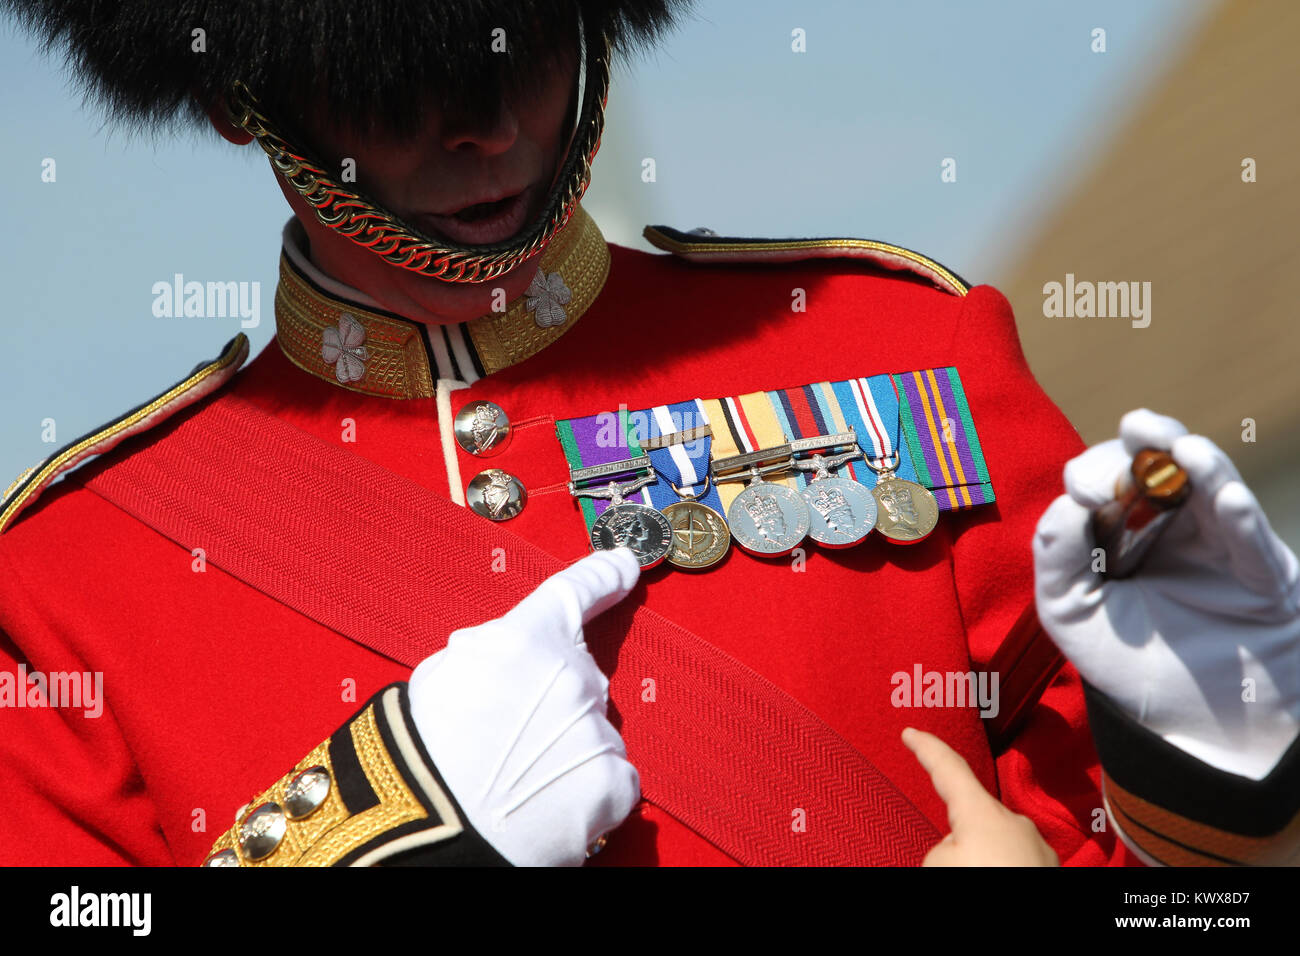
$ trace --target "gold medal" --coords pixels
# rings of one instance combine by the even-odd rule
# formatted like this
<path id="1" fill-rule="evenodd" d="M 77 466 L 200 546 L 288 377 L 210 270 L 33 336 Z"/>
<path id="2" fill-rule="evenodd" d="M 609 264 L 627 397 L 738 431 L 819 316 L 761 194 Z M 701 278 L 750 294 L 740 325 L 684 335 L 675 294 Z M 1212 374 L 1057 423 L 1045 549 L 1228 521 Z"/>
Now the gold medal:
<path id="1" fill-rule="evenodd" d="M 660 508 L 671 529 L 671 545 L 666 559 L 669 564 L 682 569 L 699 570 L 714 566 L 724 558 L 730 549 L 730 532 L 725 518 L 716 510 L 699 500 L 710 494 L 711 478 L 706 465 L 701 484 L 697 463 L 707 462 L 711 445 L 712 429 L 698 404 L 695 412 L 678 410 L 676 417 L 667 405 L 652 409 L 661 434 L 639 442 L 643 453 L 647 453 L 661 478 L 679 500 Z M 702 462 L 699 446 L 686 446 L 699 441 L 704 442 Z M 687 427 L 689 420 L 702 420 L 703 424 Z M 680 487 L 674 479 L 685 482 Z"/>
<path id="2" fill-rule="evenodd" d="M 875 529 L 889 541 L 898 544 L 914 544 L 926 538 L 937 526 L 939 511 L 937 501 L 930 491 L 918 483 L 896 477 L 891 469 L 881 473 L 872 492 L 878 506 Z"/>
<path id="3" fill-rule="evenodd" d="M 916 482 L 898 477 L 896 473 L 903 460 L 898 439 L 900 426 L 897 387 L 888 375 L 880 375 L 860 380 L 853 387 L 861 412 L 867 424 L 866 434 L 871 443 L 873 454 L 866 458 L 866 463 L 877 476 L 872 494 L 877 504 L 875 529 L 887 540 L 895 544 L 913 544 L 925 539 L 937 527 L 939 511 L 938 502 L 928 489 Z"/>
<path id="4" fill-rule="evenodd" d="M 701 569 L 713 566 L 727 554 L 730 544 L 730 533 L 726 521 L 718 512 L 696 500 L 690 499 L 670 504 L 661 510 L 672 530 L 672 546 L 667 556 L 668 563 L 684 569 Z"/>

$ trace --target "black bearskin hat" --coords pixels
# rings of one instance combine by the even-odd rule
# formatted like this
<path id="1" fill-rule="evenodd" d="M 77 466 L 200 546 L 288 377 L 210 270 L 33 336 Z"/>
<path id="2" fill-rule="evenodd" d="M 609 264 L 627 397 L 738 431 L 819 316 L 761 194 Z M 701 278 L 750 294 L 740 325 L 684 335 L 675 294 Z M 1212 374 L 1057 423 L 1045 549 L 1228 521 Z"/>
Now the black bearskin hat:
<path id="1" fill-rule="evenodd" d="M 42 37 L 48 50 L 62 51 L 87 93 L 100 99 L 115 118 L 151 127 L 202 116 L 204 107 L 226 93 L 236 80 L 242 80 L 268 109 L 290 118 L 320 99 L 333 116 L 346 117 L 353 125 L 401 135 L 413 128 L 428 105 L 490 110 L 577 46 L 579 17 L 589 36 L 604 32 L 618 52 L 652 41 L 690 0 L 299 0 L 0 0 L 24 25 Z"/>

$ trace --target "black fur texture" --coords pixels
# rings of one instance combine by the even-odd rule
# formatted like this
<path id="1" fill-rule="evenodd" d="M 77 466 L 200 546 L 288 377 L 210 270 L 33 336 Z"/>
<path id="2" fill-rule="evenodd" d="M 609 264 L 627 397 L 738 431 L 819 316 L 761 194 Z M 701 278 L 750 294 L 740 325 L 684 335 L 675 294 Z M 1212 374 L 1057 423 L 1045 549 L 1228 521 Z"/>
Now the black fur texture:
<path id="1" fill-rule="evenodd" d="M 245 82 L 269 111 L 291 120 L 321 106 L 359 128 L 401 135 L 414 129 L 426 107 L 490 110 L 576 49 L 580 15 L 589 32 L 604 31 L 621 53 L 655 41 L 690 0 L 245 0 L 0 0 L 0 6 L 42 39 L 48 51 L 62 55 L 89 98 L 101 101 L 113 118 L 140 128 L 166 127 L 198 119 L 237 79 Z M 505 29 L 507 53 L 492 51 L 493 30 Z M 205 52 L 195 52 L 195 30 L 202 30 Z"/>

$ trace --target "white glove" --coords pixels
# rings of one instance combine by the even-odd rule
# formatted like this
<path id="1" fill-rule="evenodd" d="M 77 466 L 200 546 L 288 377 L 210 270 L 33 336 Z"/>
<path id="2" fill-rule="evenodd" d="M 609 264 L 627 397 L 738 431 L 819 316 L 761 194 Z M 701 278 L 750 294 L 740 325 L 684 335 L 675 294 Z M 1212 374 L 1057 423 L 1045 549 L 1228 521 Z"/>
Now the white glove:
<path id="1" fill-rule="evenodd" d="M 1054 501 L 1040 520 L 1034 542 L 1037 608 L 1041 624 L 1086 680 L 1117 703 L 1128 715 L 1175 746 L 1218 769 L 1257 780 L 1267 775 L 1296 737 L 1300 722 L 1300 579 L 1296 556 L 1273 532 L 1257 501 L 1225 454 L 1205 437 L 1192 435 L 1178 421 L 1143 409 L 1126 414 L 1120 423 L 1120 438 L 1092 447 L 1065 466 L 1066 495 Z M 1091 570 L 1094 544 L 1089 529 L 1090 511 L 1113 499 L 1116 481 L 1128 467 L 1134 453 L 1145 446 L 1167 451 L 1190 476 L 1191 496 L 1151 549 L 1141 569 L 1131 578 L 1104 581 Z"/>
<path id="2" fill-rule="evenodd" d="M 639 564 L 628 548 L 592 554 L 549 578 L 502 618 L 451 633 L 447 647 L 417 665 L 408 684 L 413 720 L 430 756 L 477 832 L 514 865 L 582 865 L 589 847 L 625 819 L 639 800 L 639 775 L 627 760 L 624 742 L 606 718 L 609 682 L 586 649 L 582 625 L 626 596 L 639 580 Z"/>

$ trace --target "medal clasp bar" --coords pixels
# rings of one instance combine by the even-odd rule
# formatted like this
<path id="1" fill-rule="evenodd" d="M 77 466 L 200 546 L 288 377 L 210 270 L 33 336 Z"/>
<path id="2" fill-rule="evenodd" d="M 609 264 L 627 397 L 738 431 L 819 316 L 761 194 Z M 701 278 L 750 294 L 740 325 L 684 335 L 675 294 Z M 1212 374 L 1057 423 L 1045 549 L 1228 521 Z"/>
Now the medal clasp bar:
<path id="1" fill-rule="evenodd" d="M 657 481 L 657 474 L 651 469 L 648 457 L 643 456 L 571 471 L 571 479 L 567 487 L 573 497 L 609 498 L 614 506 L 623 504 L 625 497 Z M 638 471 L 649 472 L 623 482 L 613 478 L 606 483 L 586 488 L 578 488 L 578 482 L 618 475 L 630 474 Z"/>
<path id="2" fill-rule="evenodd" d="M 648 456 L 641 456 L 595 465 L 570 470 L 570 485 L 574 486 L 585 482 L 618 475 L 652 471 L 651 463 Z"/>
<path id="3" fill-rule="evenodd" d="M 645 451 L 652 451 L 692 442 L 712 436 L 711 426 L 707 425 L 696 426 L 696 427 L 663 435 L 656 438 L 647 438 L 640 441 L 641 448 Z"/>
<path id="4" fill-rule="evenodd" d="M 792 466 L 793 458 L 790 444 L 786 443 L 778 446 L 715 460 L 711 466 L 714 482 L 746 480 L 770 473 L 789 470 Z"/>
<path id="5" fill-rule="evenodd" d="M 847 445 L 857 446 L 857 439 L 856 432 L 851 428 L 845 432 L 795 439 L 788 443 L 792 453 L 796 454 L 813 451 L 819 451 Z"/>

